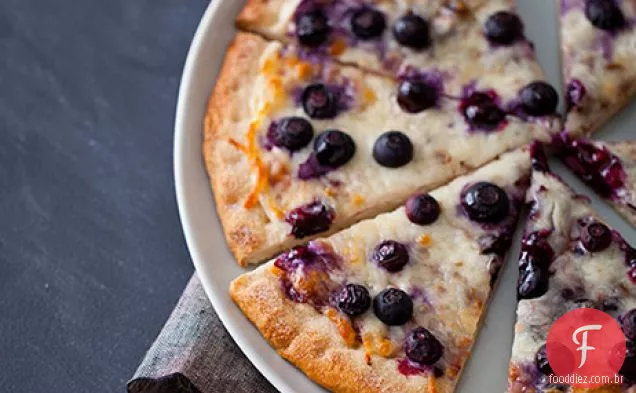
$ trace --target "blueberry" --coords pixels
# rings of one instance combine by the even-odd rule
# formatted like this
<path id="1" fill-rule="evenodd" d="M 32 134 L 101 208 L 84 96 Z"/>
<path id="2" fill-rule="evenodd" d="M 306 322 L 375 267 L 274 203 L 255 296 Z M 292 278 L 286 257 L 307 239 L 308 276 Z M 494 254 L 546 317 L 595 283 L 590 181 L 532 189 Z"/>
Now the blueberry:
<path id="1" fill-rule="evenodd" d="M 538 266 L 534 263 L 531 262 L 521 266 L 518 281 L 518 299 L 531 299 L 540 297 L 548 291 L 548 283 L 549 277 L 546 269 Z"/>
<path id="2" fill-rule="evenodd" d="M 522 107 L 527 114 L 534 116 L 541 116 L 555 113 L 558 103 L 558 93 L 550 84 L 540 81 L 529 83 L 520 92 L 520 98 Z"/>
<path id="3" fill-rule="evenodd" d="M 437 89 L 424 81 L 418 80 L 407 80 L 409 79 L 401 81 L 398 87 L 397 101 L 402 110 L 408 113 L 418 113 L 435 106 L 437 104 L 438 96 Z"/>
<path id="4" fill-rule="evenodd" d="M 381 166 L 392 168 L 397 168 L 408 164 L 413 158 L 413 146 L 408 136 L 398 131 L 388 131 L 379 136 L 374 145 L 373 150 L 373 157 Z"/>
<path id="5" fill-rule="evenodd" d="M 535 364 L 538 370 L 543 374 L 548 376 L 554 373 L 548 361 L 547 353 L 545 344 L 540 347 L 535 356 Z"/>
<path id="6" fill-rule="evenodd" d="M 581 238 L 581 242 L 587 251 L 596 252 L 602 251 L 609 247 L 612 241 L 612 232 L 607 226 L 599 222 L 594 222 L 582 229 Z"/>
<path id="7" fill-rule="evenodd" d="M 523 23 L 517 15 L 513 13 L 505 11 L 500 11 L 491 15 L 486 21 L 484 27 L 484 33 L 486 37 L 490 42 L 502 45 L 509 45 L 524 37 L 524 28 Z"/>
<path id="8" fill-rule="evenodd" d="M 329 229 L 335 216 L 334 211 L 319 201 L 315 201 L 299 207 L 289 212 L 285 217 L 285 221 L 292 226 L 291 234 L 296 238 L 300 239 Z"/>
<path id="9" fill-rule="evenodd" d="M 627 339 L 632 340 L 636 340 L 636 309 L 631 309 L 624 314 L 620 317 L 621 327 Z"/>
<path id="10" fill-rule="evenodd" d="M 386 21 L 382 12 L 369 7 L 362 7 L 353 13 L 351 20 L 351 31 L 360 39 L 365 40 L 375 38 L 381 36 L 386 27 Z"/>
<path id="11" fill-rule="evenodd" d="M 403 269 L 405 265 L 409 262 L 409 254 L 406 246 L 396 241 L 388 240 L 387 241 L 381 242 L 374 250 L 371 257 L 372 260 L 381 267 L 390 272 L 397 272 Z"/>
<path id="12" fill-rule="evenodd" d="M 530 256 L 531 259 L 540 266 L 548 267 L 554 257 L 554 252 L 547 238 L 550 232 L 538 231 L 530 233 L 523 238 L 521 246 L 522 254 L 525 253 Z"/>
<path id="13" fill-rule="evenodd" d="M 306 146 L 311 140 L 314 134 L 314 130 L 310 122 L 303 118 L 299 117 L 285 117 L 279 121 L 272 123 L 267 133 L 267 138 L 274 146 L 286 148 L 291 151 L 296 151 Z"/>
<path id="14" fill-rule="evenodd" d="M 333 167 L 339 167 L 347 163 L 354 155 L 356 148 L 354 141 L 348 134 L 338 130 L 326 130 L 317 136 L 314 142 L 314 151 L 318 162 L 322 165 Z"/>
<path id="15" fill-rule="evenodd" d="M 410 197 L 406 202 L 405 209 L 408 219 L 413 223 L 420 225 L 428 225 L 436 221 L 440 214 L 440 207 L 437 201 L 429 194 L 417 194 Z"/>
<path id="16" fill-rule="evenodd" d="M 335 299 L 336 305 L 340 311 L 350 316 L 357 316 L 362 314 L 371 306 L 371 300 L 369 292 L 366 287 L 356 284 L 348 284 L 338 292 Z"/>
<path id="17" fill-rule="evenodd" d="M 414 362 L 426 365 L 432 365 L 442 357 L 444 351 L 444 347 L 436 337 L 428 330 L 422 327 L 417 327 L 409 333 L 406 339 L 404 347 L 407 358 Z"/>
<path id="18" fill-rule="evenodd" d="M 374 313 L 381 321 L 390 326 L 397 326 L 405 324 L 411 317 L 413 312 L 413 303 L 409 295 L 405 292 L 399 289 L 393 288 L 388 288 L 379 293 L 374 299 L 373 302 Z"/>
<path id="19" fill-rule="evenodd" d="M 626 352 L 624 361 L 622 366 L 619 371 L 619 373 L 627 378 L 630 382 L 636 380 L 636 342 L 632 340 L 628 340 L 626 344 Z"/>
<path id="20" fill-rule="evenodd" d="M 471 220 L 483 223 L 495 223 L 500 221 L 508 215 L 510 207 L 510 202 L 507 193 L 502 189 L 494 184 L 486 182 L 480 182 L 473 185 L 465 191 L 462 200 L 463 209 Z"/>
<path id="21" fill-rule="evenodd" d="M 427 48 L 431 45 L 430 29 L 429 24 L 425 19 L 413 13 L 410 13 L 403 16 L 396 21 L 393 27 L 393 33 L 396 40 L 402 45 L 414 49 L 419 50 Z"/>
<path id="22" fill-rule="evenodd" d="M 317 83 L 319 84 L 311 84 L 304 89 L 302 96 L 302 103 L 304 111 L 310 118 L 317 119 L 329 119 L 335 117 L 337 114 L 336 98 L 332 92 L 323 84 Z"/>
<path id="23" fill-rule="evenodd" d="M 501 123 L 505 120 L 506 114 L 497 104 L 493 98 L 489 94 L 480 92 L 475 92 L 461 101 L 460 107 L 464 117 L 469 124 L 476 128 L 489 131 L 497 129 Z"/>
<path id="24" fill-rule="evenodd" d="M 592 25 L 600 29 L 610 31 L 616 30 L 622 28 L 625 24 L 625 19 L 622 12 L 614 0 L 586 0 L 585 5 L 585 15 Z"/>
<path id="25" fill-rule="evenodd" d="M 331 29 L 327 18 L 321 9 L 315 9 L 297 16 L 296 21 L 296 35 L 300 43 L 303 45 L 311 47 L 316 47 L 324 43 L 328 40 Z"/>

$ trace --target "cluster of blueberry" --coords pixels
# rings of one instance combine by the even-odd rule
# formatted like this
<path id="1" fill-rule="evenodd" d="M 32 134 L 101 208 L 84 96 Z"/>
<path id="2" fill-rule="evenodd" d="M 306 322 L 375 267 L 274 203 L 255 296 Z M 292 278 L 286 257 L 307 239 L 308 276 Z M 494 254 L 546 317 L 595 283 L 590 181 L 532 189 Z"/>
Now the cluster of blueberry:
<path id="1" fill-rule="evenodd" d="M 306 8 L 303 12 L 297 14 L 295 20 L 296 27 L 295 31 L 298 42 L 304 46 L 315 47 L 328 43 L 333 30 L 325 11 L 321 6 L 315 6 Z M 415 50 L 423 50 L 431 47 L 432 41 L 429 21 L 413 12 L 409 12 L 396 20 L 391 29 L 393 37 L 400 45 Z M 365 41 L 379 38 L 383 35 L 387 28 L 386 18 L 382 12 L 366 5 L 359 8 L 351 10 L 346 14 L 350 15 L 348 23 L 350 33 L 357 39 Z M 492 15 L 486 22 L 484 26 L 484 33 L 488 40 L 494 44 L 503 45 L 509 45 L 523 37 L 523 23 L 517 15 L 503 10 Z"/>
<path id="2" fill-rule="evenodd" d="M 368 289 L 361 284 L 348 283 L 329 296 L 330 302 L 339 310 L 350 317 L 362 316 L 370 307 L 378 319 L 389 326 L 400 326 L 405 324 L 411 319 L 413 312 L 413 300 L 407 292 L 396 288 L 386 288 L 372 299 Z M 461 197 L 461 205 L 466 215 L 472 220 L 479 223 L 496 223 L 506 218 L 510 211 L 510 199 L 505 191 L 494 183 L 478 182 L 466 188 Z M 422 365 L 431 365 L 441 358 L 444 348 L 437 338 L 425 328 L 417 327 L 407 335 L 404 348 L 408 359 Z M 394 240 L 386 240 L 377 245 L 370 255 L 371 262 L 390 273 L 401 272 L 409 262 L 409 251 L 406 245 Z M 419 225 L 430 225 L 438 219 L 441 213 L 439 204 L 435 198 L 429 194 L 415 194 L 405 204 L 405 214 L 412 223 Z M 315 254 L 305 251 L 306 247 L 300 247 L 282 256 L 275 263 L 285 271 L 296 271 L 296 264 L 308 265 L 315 264 Z M 325 301 L 314 301 L 305 297 L 292 296 L 292 300 L 321 304 Z M 324 207 L 315 201 L 309 210 L 319 210 L 323 211 Z M 322 213 L 316 216 L 326 216 Z"/>

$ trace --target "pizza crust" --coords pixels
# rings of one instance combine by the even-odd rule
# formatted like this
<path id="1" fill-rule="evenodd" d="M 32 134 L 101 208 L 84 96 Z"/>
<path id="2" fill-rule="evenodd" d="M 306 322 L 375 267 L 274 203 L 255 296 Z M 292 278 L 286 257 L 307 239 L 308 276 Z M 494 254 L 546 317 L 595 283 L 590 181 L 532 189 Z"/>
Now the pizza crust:
<path id="1" fill-rule="evenodd" d="M 240 264 L 244 265 L 247 257 L 259 249 L 265 241 L 265 232 L 266 216 L 260 208 L 244 209 L 240 202 L 251 190 L 252 172 L 246 155 L 231 146 L 228 140 L 236 135 L 236 130 L 247 127 L 245 120 L 253 116 L 249 107 L 245 104 L 255 78 L 259 73 L 259 65 L 254 60 L 253 53 L 263 53 L 267 42 L 255 36 L 239 33 L 228 49 L 225 62 L 221 70 L 208 104 L 207 112 L 204 121 L 203 154 L 206 166 L 214 192 L 217 212 L 224 226 L 227 243 Z"/>

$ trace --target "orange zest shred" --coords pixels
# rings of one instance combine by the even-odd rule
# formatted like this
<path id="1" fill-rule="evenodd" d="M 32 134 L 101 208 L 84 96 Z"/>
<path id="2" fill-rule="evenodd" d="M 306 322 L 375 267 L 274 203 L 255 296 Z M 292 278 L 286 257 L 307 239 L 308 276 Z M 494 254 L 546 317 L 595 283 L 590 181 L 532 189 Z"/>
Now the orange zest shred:
<path id="1" fill-rule="evenodd" d="M 342 39 L 336 39 L 332 44 L 329 49 L 330 54 L 336 56 L 341 54 L 345 51 L 346 47 L 346 42 Z"/>
<path id="2" fill-rule="evenodd" d="M 372 89 L 368 88 L 367 87 L 364 91 L 363 95 L 365 103 L 367 104 L 371 104 L 375 102 L 377 98 L 377 97 L 375 93 Z"/>
<path id="3" fill-rule="evenodd" d="M 392 341 L 386 338 L 377 336 L 372 333 L 368 333 L 364 335 L 362 340 L 365 351 L 365 357 L 371 358 L 371 355 L 376 354 L 385 358 L 389 358 L 393 356 L 395 351 L 395 347 L 392 342 Z"/>
<path id="4" fill-rule="evenodd" d="M 352 348 L 357 346 L 357 335 L 351 324 L 349 320 L 341 315 L 333 308 L 329 308 L 326 312 L 327 317 L 333 322 L 334 322 L 338 330 L 346 345 Z"/>
<path id="5" fill-rule="evenodd" d="M 244 145 L 240 143 L 234 139 L 229 137 L 228 142 L 238 150 L 246 154 L 248 153 L 248 148 Z"/>
<path id="6" fill-rule="evenodd" d="M 435 393 L 437 392 L 436 383 L 436 378 L 434 375 L 430 375 L 428 379 L 427 389 L 427 393 Z"/>
<path id="7" fill-rule="evenodd" d="M 311 64 L 305 62 L 301 62 L 294 68 L 296 68 L 296 72 L 298 77 L 302 80 L 306 80 L 310 78 L 313 74 L 313 70 Z"/>
<path id="8" fill-rule="evenodd" d="M 425 233 L 418 238 L 418 242 L 421 246 L 426 248 L 431 246 L 432 242 L 432 239 L 430 235 L 431 234 Z"/>
<path id="9" fill-rule="evenodd" d="M 352 200 L 353 204 L 357 206 L 361 206 L 365 202 L 365 198 L 358 194 L 357 194 L 353 196 Z"/>

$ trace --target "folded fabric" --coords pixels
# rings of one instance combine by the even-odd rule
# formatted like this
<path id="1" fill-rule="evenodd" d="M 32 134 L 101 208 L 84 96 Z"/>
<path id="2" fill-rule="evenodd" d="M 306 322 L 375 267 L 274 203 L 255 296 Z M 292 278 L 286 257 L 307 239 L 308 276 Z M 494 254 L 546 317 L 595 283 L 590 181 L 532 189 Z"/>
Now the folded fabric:
<path id="1" fill-rule="evenodd" d="M 208 299 L 196 274 L 188 283 L 175 309 L 134 375 L 127 385 L 129 393 L 221 393 L 225 392 L 240 393 L 273 393 L 277 392 L 251 364 L 236 345 L 223 326 Z"/>

